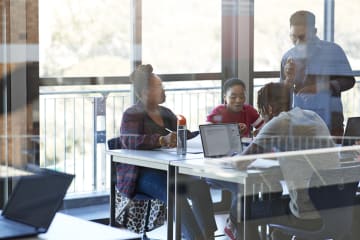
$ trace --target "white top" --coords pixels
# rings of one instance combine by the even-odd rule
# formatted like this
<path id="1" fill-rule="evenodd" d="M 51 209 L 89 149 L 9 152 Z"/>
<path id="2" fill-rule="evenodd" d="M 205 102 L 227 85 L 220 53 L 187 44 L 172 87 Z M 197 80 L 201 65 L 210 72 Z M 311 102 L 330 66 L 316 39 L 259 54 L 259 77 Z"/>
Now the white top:
<path id="1" fill-rule="evenodd" d="M 256 138 L 254 138 L 254 143 L 264 148 L 265 152 L 276 152 L 293 151 L 306 149 L 336 147 L 325 123 L 316 112 L 295 108 L 287 112 L 282 112 L 267 123 L 260 131 Z M 304 155 L 299 151 L 299 155 L 293 156 L 280 157 L 279 162 L 287 186 L 289 190 L 289 194 L 291 199 L 290 204 L 290 208 L 293 214 L 300 218 L 317 218 L 318 215 L 310 201 L 308 194 L 309 180 L 313 173 L 320 169 L 334 168 L 339 166 L 338 154 L 335 152 L 328 153 L 308 154 Z"/>

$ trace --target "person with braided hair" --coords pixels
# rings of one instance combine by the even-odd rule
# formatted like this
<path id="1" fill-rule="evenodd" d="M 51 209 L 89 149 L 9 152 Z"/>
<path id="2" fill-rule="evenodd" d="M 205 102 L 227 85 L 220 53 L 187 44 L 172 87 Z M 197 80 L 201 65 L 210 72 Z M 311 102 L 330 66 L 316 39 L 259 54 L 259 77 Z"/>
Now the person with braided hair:
<path id="1" fill-rule="evenodd" d="M 153 72 L 153 67 L 149 64 L 144 65 L 140 65 L 131 73 L 130 78 L 133 85 L 133 90 L 137 100 L 135 104 L 128 108 L 123 114 L 120 132 L 121 147 L 125 149 L 148 150 L 156 149 L 161 147 L 168 148 L 176 147 L 176 140 L 177 116 L 169 109 L 159 104 L 165 103 L 166 97 L 161 78 Z M 185 176 L 180 175 L 180 179 L 183 192 L 180 196 L 182 198 L 181 212 L 181 223 L 183 236 L 187 239 L 194 239 L 198 240 L 214 238 L 214 233 L 217 228 L 213 212 L 213 207 L 209 187 L 206 182 L 197 177 Z M 120 193 L 126 196 L 130 197 L 135 193 L 142 193 L 166 202 L 167 198 L 167 173 L 164 171 L 125 164 L 119 164 L 117 168 L 117 187 Z M 188 140 L 197 134 L 187 130 Z M 192 204 L 191 208 L 187 199 L 191 200 Z M 168 129 L 173 131 L 169 133 Z"/>

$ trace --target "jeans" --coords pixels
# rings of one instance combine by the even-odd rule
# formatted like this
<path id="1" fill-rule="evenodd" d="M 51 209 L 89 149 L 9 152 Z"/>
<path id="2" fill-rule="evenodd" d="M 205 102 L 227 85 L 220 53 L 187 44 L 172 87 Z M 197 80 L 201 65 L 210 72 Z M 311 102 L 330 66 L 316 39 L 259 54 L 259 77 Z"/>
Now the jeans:
<path id="1" fill-rule="evenodd" d="M 209 239 L 217 229 L 214 217 L 213 207 L 208 184 L 200 178 L 182 175 L 179 178 L 181 182 L 181 189 L 183 194 L 179 194 L 181 201 L 181 222 L 182 232 L 186 239 Z M 136 187 L 136 193 L 142 193 L 161 200 L 165 202 L 167 201 L 167 173 L 164 171 L 147 168 L 140 168 L 139 175 Z M 188 199 L 191 200 L 192 208 L 190 206 Z"/>
<path id="2" fill-rule="evenodd" d="M 232 182 L 223 181 L 221 180 L 207 179 L 206 181 L 213 187 L 217 189 L 222 189 L 227 190 L 231 192 L 231 199 L 230 216 L 230 220 L 234 223 L 240 222 L 240 218 L 237 217 L 242 215 L 240 209 L 238 212 L 238 197 L 237 195 L 243 191 L 243 186 L 240 184 Z"/>

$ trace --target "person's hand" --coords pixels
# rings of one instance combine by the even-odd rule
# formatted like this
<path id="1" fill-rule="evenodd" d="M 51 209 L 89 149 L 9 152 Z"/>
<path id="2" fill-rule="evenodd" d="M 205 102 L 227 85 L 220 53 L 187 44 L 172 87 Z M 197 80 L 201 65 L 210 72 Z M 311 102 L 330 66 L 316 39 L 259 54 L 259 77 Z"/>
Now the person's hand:
<path id="1" fill-rule="evenodd" d="M 235 162 L 236 169 L 243 170 L 247 170 L 248 166 L 255 160 L 240 160 Z"/>
<path id="2" fill-rule="evenodd" d="M 246 124 L 242 123 L 239 123 L 240 134 L 242 135 L 243 134 L 246 132 L 247 128 Z"/>
<path id="3" fill-rule="evenodd" d="M 298 94 L 315 94 L 317 91 L 317 86 L 313 84 L 312 85 L 308 85 L 304 87 L 298 91 Z"/>
<path id="4" fill-rule="evenodd" d="M 255 129 L 253 132 L 253 137 L 256 137 L 260 130 L 261 129 Z"/>
<path id="5" fill-rule="evenodd" d="M 296 66 L 294 61 L 290 56 L 286 61 L 286 63 L 284 67 L 285 79 L 284 83 L 289 87 L 293 87 L 294 86 L 294 82 L 296 70 Z"/>
<path id="6" fill-rule="evenodd" d="M 162 137 L 163 139 L 161 146 L 167 147 L 169 148 L 173 148 L 177 146 L 177 136 L 176 132 L 172 132 L 167 135 Z"/>

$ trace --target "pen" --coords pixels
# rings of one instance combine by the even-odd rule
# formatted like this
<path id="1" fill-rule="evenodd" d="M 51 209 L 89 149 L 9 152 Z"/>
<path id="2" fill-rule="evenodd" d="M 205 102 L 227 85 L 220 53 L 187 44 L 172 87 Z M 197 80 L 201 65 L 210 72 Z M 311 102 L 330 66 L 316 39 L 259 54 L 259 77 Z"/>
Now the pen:
<path id="1" fill-rule="evenodd" d="M 168 128 L 165 128 L 165 130 L 166 130 L 170 133 L 174 132 Z"/>

